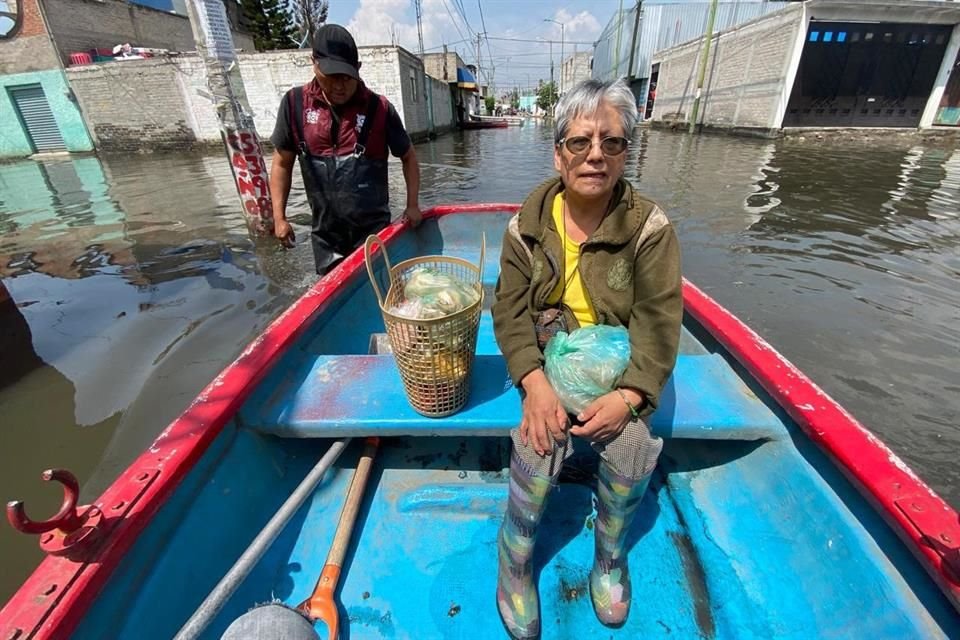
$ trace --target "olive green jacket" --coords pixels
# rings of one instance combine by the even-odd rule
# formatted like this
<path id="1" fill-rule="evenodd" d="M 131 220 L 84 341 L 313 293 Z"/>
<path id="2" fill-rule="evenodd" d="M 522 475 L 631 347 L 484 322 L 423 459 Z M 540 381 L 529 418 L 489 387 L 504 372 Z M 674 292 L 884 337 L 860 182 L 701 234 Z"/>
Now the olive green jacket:
<path id="1" fill-rule="evenodd" d="M 656 407 L 661 390 L 672 371 L 677 357 L 683 309 L 680 250 L 676 234 L 660 207 L 637 192 L 622 178 L 616 185 L 608 213 L 594 233 L 581 245 L 579 267 L 581 279 L 597 316 L 598 324 L 628 327 L 631 350 L 630 361 L 617 387 L 636 388 L 645 394 L 649 403 L 646 414 Z M 562 243 L 552 217 L 553 198 L 564 188 L 559 178 L 553 178 L 536 187 L 510 222 L 504 235 L 498 279 L 492 311 L 496 339 L 507 362 L 508 372 L 516 385 L 530 371 L 542 367 L 545 359 L 537 343 L 534 325 L 539 312 L 550 307 L 546 299 L 556 287 L 562 274 Z M 570 329 L 579 325 L 567 307 L 563 313 Z"/>

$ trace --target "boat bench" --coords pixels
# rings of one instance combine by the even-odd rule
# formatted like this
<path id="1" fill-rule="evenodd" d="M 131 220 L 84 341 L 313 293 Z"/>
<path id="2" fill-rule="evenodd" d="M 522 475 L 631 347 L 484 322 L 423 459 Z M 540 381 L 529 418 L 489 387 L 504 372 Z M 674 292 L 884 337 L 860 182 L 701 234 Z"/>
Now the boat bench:
<path id="1" fill-rule="evenodd" d="M 320 355 L 266 381 L 242 407 L 239 417 L 243 426 L 265 433 L 287 437 L 312 438 L 374 435 L 389 436 L 478 436 L 505 435 L 520 422 L 521 408 L 519 394 L 510 381 L 502 355 L 476 355 L 468 403 L 460 412 L 445 418 L 430 418 L 420 415 L 408 404 L 393 355 Z M 746 387 L 720 355 L 679 355 L 674 374 L 663 390 L 659 407 L 649 422 L 654 433 L 665 438 L 686 438 L 742 440 L 780 439 L 788 435 L 782 421 Z"/>

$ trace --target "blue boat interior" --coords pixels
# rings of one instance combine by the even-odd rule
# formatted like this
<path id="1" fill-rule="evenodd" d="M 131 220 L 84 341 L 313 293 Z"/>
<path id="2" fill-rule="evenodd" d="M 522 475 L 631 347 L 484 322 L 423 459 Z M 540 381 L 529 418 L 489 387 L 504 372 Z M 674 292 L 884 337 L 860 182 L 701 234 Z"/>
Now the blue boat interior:
<path id="1" fill-rule="evenodd" d="M 392 262 L 433 253 L 478 260 L 481 233 L 492 249 L 482 272 L 486 297 L 468 406 L 450 418 L 420 417 L 407 403 L 391 356 L 371 354 L 370 344 L 385 328 L 365 271 L 349 281 L 259 386 L 140 536 L 75 633 L 75 638 L 172 638 L 336 438 L 379 434 L 382 439 L 338 590 L 343 638 L 475 639 L 506 638 L 495 606 L 496 536 L 507 502 L 509 429 L 519 422 L 520 405 L 495 342 L 488 309 L 498 271 L 498 248 L 509 214 L 450 214 L 397 237 L 388 247 Z M 686 317 L 678 366 L 651 421 L 654 431 L 665 439 L 665 452 L 628 538 L 634 602 L 627 624 L 617 630 L 601 626 L 593 612 L 587 585 L 592 560 L 596 460 L 588 447 L 579 447 L 551 497 L 538 539 L 535 564 L 541 594 L 543 638 L 960 638 L 958 614 L 902 543 L 834 465 L 692 319 Z M 310 594 L 323 566 L 362 444 L 358 437 L 331 470 L 222 609 L 203 637 L 218 639 L 230 622 L 258 603 L 279 600 L 295 606 Z"/>

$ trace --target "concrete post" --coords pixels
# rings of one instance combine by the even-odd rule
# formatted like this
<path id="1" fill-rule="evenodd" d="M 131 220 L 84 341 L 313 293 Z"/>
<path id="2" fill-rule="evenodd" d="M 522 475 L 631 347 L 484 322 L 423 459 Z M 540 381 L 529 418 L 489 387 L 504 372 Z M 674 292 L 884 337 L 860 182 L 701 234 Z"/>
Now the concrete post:
<path id="1" fill-rule="evenodd" d="M 692 108 L 689 126 L 689 134 L 695 132 L 701 98 L 702 89 L 704 82 L 712 37 L 717 7 L 717 0 L 712 0 L 705 32 L 705 40 L 699 66 L 698 77 L 694 102 Z"/>
<path id="2" fill-rule="evenodd" d="M 186 4 L 196 46 L 204 63 L 209 95 L 218 118 L 222 138 L 250 232 L 267 233 L 272 227 L 272 203 L 269 188 L 269 180 L 261 145 L 247 100 L 234 49 L 230 25 L 222 0 L 187 0 Z"/>

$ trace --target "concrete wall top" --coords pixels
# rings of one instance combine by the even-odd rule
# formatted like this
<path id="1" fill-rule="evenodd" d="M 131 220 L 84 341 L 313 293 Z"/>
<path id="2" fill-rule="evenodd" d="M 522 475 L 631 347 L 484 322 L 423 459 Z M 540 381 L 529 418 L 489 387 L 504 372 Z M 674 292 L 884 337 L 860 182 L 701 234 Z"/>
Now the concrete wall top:
<path id="1" fill-rule="evenodd" d="M 618 77 L 629 76 L 640 78 L 648 77 L 653 53 L 703 36 L 710 5 L 707 1 L 688 1 L 686 2 L 658 3 L 644 2 L 642 6 L 632 70 L 628 68 L 630 64 L 633 29 L 636 22 L 635 8 L 626 9 L 620 14 L 615 13 L 603 31 L 595 46 L 592 76 L 602 80 L 611 80 Z M 748 22 L 760 16 L 778 11 L 788 4 L 782 1 L 750 0 L 719 1 L 715 22 L 715 32 Z"/>
<path id="2" fill-rule="evenodd" d="M 805 3 L 809 16 L 814 20 L 889 22 L 931 24 L 955 24 L 960 22 L 960 6 L 955 2 L 939 0 L 809 0 Z"/>
<path id="3" fill-rule="evenodd" d="M 67 63 L 72 52 L 85 52 L 91 49 L 100 48 L 112 49 L 115 45 L 129 43 L 134 46 L 168 49 L 174 51 L 192 51 L 196 48 L 189 19 L 183 16 L 120 0 L 42 0 L 49 27 L 62 60 Z M 253 42 L 249 35 L 233 32 L 234 44 L 242 48 L 253 47 Z"/>
<path id="4" fill-rule="evenodd" d="M 736 33 L 747 34 L 753 31 L 762 31 L 768 28 L 771 23 L 781 23 L 785 20 L 790 22 L 794 19 L 800 19 L 803 14 L 803 3 L 792 3 L 777 11 L 770 13 L 722 31 L 714 31 L 713 40 L 725 35 Z M 668 58 L 673 57 L 684 52 L 689 49 L 699 49 L 704 38 L 700 37 L 655 52 L 652 59 L 654 64 Z"/>

